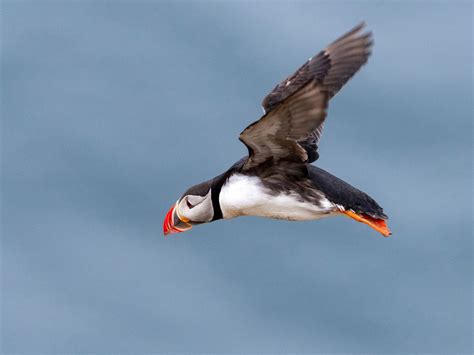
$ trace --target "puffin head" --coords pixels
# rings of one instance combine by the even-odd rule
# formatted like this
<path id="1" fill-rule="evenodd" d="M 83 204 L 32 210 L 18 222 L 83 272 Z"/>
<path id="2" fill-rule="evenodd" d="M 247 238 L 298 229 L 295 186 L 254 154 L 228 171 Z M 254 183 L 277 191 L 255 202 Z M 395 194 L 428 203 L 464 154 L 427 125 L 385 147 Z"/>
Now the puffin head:
<path id="1" fill-rule="evenodd" d="M 166 215 L 163 224 L 163 232 L 165 236 L 169 234 L 177 233 L 186 231 L 192 228 L 192 225 L 206 223 L 215 220 L 215 215 L 212 197 L 212 181 L 208 181 L 194 186 L 188 189 L 176 203 L 170 209 Z"/>

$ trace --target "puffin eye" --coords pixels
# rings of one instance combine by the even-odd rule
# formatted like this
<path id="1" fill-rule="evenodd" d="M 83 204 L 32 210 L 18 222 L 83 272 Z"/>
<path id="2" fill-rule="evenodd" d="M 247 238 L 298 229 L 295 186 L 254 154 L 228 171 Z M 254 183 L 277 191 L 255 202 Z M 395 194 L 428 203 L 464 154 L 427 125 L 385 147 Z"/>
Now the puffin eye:
<path id="1" fill-rule="evenodd" d="M 189 209 L 192 209 L 194 206 L 190 203 L 188 199 L 186 197 L 186 203 Z"/>

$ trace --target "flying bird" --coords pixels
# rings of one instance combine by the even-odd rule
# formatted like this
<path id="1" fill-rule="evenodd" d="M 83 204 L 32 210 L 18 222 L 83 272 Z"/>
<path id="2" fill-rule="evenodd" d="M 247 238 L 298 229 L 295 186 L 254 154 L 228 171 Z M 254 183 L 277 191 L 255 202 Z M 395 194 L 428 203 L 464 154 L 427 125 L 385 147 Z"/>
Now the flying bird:
<path id="1" fill-rule="evenodd" d="M 387 238 L 391 233 L 386 224 L 387 216 L 380 205 L 368 195 L 324 170 L 311 164 L 319 158 L 318 146 L 327 112 L 328 102 L 342 87 L 368 60 L 373 42 L 371 32 L 363 32 L 365 24 L 361 23 L 332 43 L 305 63 L 292 75 L 277 85 L 263 100 L 264 116 L 243 130 L 239 137 L 248 149 L 248 156 L 241 159 L 219 176 L 189 188 L 169 210 L 164 220 L 163 231 L 165 235 L 187 231 L 194 225 L 241 216 L 257 216 L 294 221 L 313 220 L 331 216 L 347 216 L 371 227 Z"/>

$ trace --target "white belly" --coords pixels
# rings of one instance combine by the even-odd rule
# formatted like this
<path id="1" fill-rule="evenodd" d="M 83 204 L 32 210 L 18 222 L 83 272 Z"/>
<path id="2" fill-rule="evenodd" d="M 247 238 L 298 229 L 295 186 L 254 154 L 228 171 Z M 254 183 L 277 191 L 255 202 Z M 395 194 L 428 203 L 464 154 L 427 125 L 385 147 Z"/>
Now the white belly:
<path id="1" fill-rule="evenodd" d="M 231 176 L 227 182 L 223 185 L 219 198 L 220 205 L 224 218 L 231 218 L 239 216 L 258 216 L 278 219 L 295 220 L 311 220 L 329 216 L 338 209 L 336 205 L 324 198 L 320 201 L 321 206 L 299 200 L 297 195 L 293 194 L 286 194 L 282 193 L 276 196 L 272 195 L 268 189 L 264 187 L 259 177 L 236 174 Z"/>

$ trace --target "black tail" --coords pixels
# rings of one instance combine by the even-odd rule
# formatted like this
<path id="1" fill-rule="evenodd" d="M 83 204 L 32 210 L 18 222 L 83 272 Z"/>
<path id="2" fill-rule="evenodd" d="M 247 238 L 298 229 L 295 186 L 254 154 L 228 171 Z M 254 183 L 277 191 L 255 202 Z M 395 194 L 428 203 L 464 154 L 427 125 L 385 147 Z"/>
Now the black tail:
<path id="1" fill-rule="evenodd" d="M 357 213 L 363 213 L 375 218 L 388 219 L 387 215 L 383 212 L 383 208 L 373 199 L 370 196 L 324 170 L 312 165 L 307 165 L 308 169 L 309 175 L 315 188 L 324 193 L 328 199 L 332 202 L 342 206 L 346 209 L 350 209 Z"/>

